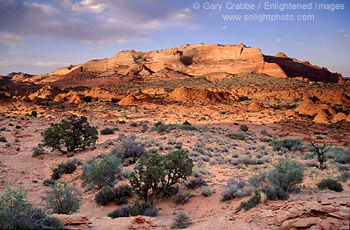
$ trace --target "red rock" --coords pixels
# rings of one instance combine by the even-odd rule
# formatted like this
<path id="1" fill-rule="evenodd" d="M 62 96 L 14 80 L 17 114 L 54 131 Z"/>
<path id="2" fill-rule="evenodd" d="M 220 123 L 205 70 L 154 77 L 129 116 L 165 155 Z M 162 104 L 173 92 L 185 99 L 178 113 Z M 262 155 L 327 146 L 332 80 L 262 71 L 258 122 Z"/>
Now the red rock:
<path id="1" fill-rule="evenodd" d="M 62 224 L 71 229 L 87 229 L 91 228 L 91 223 L 87 216 L 76 214 L 71 215 L 61 214 L 54 214 L 50 217 L 56 218 L 60 220 Z"/>
<path id="2" fill-rule="evenodd" d="M 319 220 L 319 218 L 315 217 L 311 217 L 307 218 L 297 219 L 297 221 L 293 223 L 291 227 L 300 228 L 306 228 L 311 226 L 317 224 L 317 223 Z"/>

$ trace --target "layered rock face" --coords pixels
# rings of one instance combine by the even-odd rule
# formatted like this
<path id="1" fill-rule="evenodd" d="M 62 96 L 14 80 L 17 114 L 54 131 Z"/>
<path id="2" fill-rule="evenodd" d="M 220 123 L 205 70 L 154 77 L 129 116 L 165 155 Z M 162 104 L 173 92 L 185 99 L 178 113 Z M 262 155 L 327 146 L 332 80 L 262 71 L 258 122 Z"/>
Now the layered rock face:
<path id="1" fill-rule="evenodd" d="M 281 54 L 274 56 L 264 56 L 260 49 L 248 47 L 242 44 L 236 45 L 198 44 L 194 45 L 185 45 L 173 48 L 166 49 L 147 52 L 137 52 L 134 50 L 120 52 L 112 58 L 108 58 L 97 60 L 92 60 L 80 65 L 61 68 L 51 73 L 42 75 L 38 75 L 31 78 L 25 78 L 22 80 L 37 83 L 49 83 L 70 80 L 79 78 L 82 83 L 86 82 L 86 79 L 97 77 L 102 78 L 115 77 L 119 81 L 146 80 L 154 79 L 164 80 L 163 78 L 200 76 L 204 75 L 208 76 L 208 80 L 213 80 L 220 79 L 237 74 L 248 73 L 265 74 L 270 76 L 282 78 L 291 77 L 306 78 L 313 81 L 336 82 L 342 83 L 344 80 L 340 74 L 330 72 L 325 68 L 314 66 L 306 62 L 301 62 Z"/>

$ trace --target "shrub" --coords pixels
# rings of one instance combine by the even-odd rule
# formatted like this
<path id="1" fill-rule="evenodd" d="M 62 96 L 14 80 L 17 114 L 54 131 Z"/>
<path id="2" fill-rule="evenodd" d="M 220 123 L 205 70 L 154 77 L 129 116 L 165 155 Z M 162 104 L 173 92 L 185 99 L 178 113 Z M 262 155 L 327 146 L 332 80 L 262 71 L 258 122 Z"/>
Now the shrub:
<path id="1" fill-rule="evenodd" d="M 32 117 L 37 117 L 38 114 L 37 111 L 32 111 L 31 114 Z"/>
<path id="2" fill-rule="evenodd" d="M 222 190 L 221 194 L 222 196 L 222 201 L 226 201 L 231 200 L 236 198 L 240 198 L 244 196 L 243 192 L 235 185 L 233 184 L 229 186 L 226 189 Z"/>
<path id="3" fill-rule="evenodd" d="M 158 211 L 153 207 L 151 203 L 139 203 L 138 199 L 137 198 L 133 206 L 126 206 L 119 208 L 115 209 L 115 210 L 108 214 L 108 216 L 114 219 L 114 218 L 125 217 L 141 215 L 147 216 L 154 217 L 158 216 Z"/>
<path id="4" fill-rule="evenodd" d="M 187 188 L 190 189 L 195 189 L 203 186 L 207 186 L 207 185 L 206 181 L 202 178 L 201 177 L 199 178 L 193 179 L 188 183 L 186 185 Z"/>
<path id="5" fill-rule="evenodd" d="M 101 188 L 104 186 L 110 186 L 114 184 L 115 178 L 115 174 L 119 173 L 121 172 L 120 165 L 121 161 L 120 159 L 115 157 L 116 156 L 106 156 L 101 159 L 101 160 L 97 162 L 95 161 L 85 165 L 85 167 L 83 167 L 83 173 L 82 177 L 83 181 L 83 186 L 89 185 L 90 186 L 98 186 L 96 187 Z"/>
<path id="6" fill-rule="evenodd" d="M 33 157 L 45 154 L 45 152 L 42 146 L 40 145 L 36 146 L 38 147 L 33 147 L 32 149 L 33 153 L 32 151 L 32 157 Z"/>
<path id="7" fill-rule="evenodd" d="M 115 199 L 115 194 L 113 190 L 110 186 L 104 186 L 95 196 L 95 202 L 100 205 L 105 205 L 111 202 Z"/>
<path id="8" fill-rule="evenodd" d="M 128 197 L 132 197 L 132 188 L 128 185 L 122 185 L 118 187 L 117 187 L 114 192 L 114 200 L 115 204 L 120 205 L 125 203 L 128 201 L 126 200 Z"/>
<path id="9" fill-rule="evenodd" d="M 335 180 L 331 179 L 324 179 L 319 183 L 317 185 L 318 189 L 324 190 L 327 189 L 332 190 L 338 192 L 344 191 L 343 190 L 343 188 L 341 184 Z"/>
<path id="10" fill-rule="evenodd" d="M 160 195 L 169 196 L 175 193 L 177 189 L 173 187 L 174 185 L 182 180 L 186 180 L 188 176 L 192 175 L 193 161 L 189 157 L 187 152 L 183 150 L 178 150 L 169 153 L 163 156 L 156 153 L 148 157 L 144 154 L 140 159 L 138 164 L 135 168 L 134 172 L 130 175 L 130 183 L 133 189 L 138 196 L 142 198 L 147 202 L 150 197 L 152 202 L 154 198 Z"/>
<path id="11" fill-rule="evenodd" d="M 141 132 L 143 133 L 147 131 L 148 129 L 148 128 L 147 124 L 143 124 L 145 125 L 142 125 Z"/>
<path id="12" fill-rule="evenodd" d="M 60 164 L 55 168 L 53 169 L 53 173 L 51 177 L 51 179 L 56 180 L 60 179 L 61 175 L 65 174 L 69 174 L 73 173 L 76 169 L 79 162 L 78 163 L 77 159 L 73 159 L 75 160 L 69 160 L 71 161 L 64 162 Z"/>
<path id="13" fill-rule="evenodd" d="M 244 132 L 247 132 L 249 129 L 247 125 L 240 125 L 240 130 Z"/>
<path id="14" fill-rule="evenodd" d="M 247 139 L 246 138 L 246 134 L 244 133 L 236 133 L 232 132 L 228 134 L 228 137 L 232 139 L 243 140 Z"/>
<path id="15" fill-rule="evenodd" d="M 56 183 L 55 180 L 51 179 L 47 179 L 43 181 L 43 185 L 46 186 L 50 186 L 55 184 Z"/>
<path id="16" fill-rule="evenodd" d="M 187 228 L 191 220 L 190 219 L 184 212 L 179 212 L 173 220 L 173 224 L 172 227 L 177 228 Z"/>
<path id="17" fill-rule="evenodd" d="M 79 209 L 81 202 L 81 197 L 82 193 L 79 190 L 72 186 L 70 186 L 65 182 L 59 182 L 52 186 L 51 185 L 51 190 L 47 190 L 46 189 L 45 194 L 42 198 L 42 199 L 46 204 L 48 207 L 52 208 L 53 212 L 53 213 L 66 214 L 70 214 L 75 212 Z"/>
<path id="18" fill-rule="evenodd" d="M 304 178 L 304 174 L 303 172 L 304 170 L 301 164 L 296 161 L 280 158 L 276 164 L 274 165 L 274 169 L 269 172 L 268 171 L 267 177 L 270 183 L 274 186 L 281 187 L 284 191 L 289 192 L 293 190 L 297 184 L 298 184 L 302 183 Z"/>
<path id="19" fill-rule="evenodd" d="M 4 194 L 0 198 L 0 229 L 66 229 L 59 220 L 50 217 L 45 214 L 42 210 L 34 208 L 26 200 L 26 191 L 21 188 L 14 190 L 7 188 Z"/>
<path id="20" fill-rule="evenodd" d="M 345 171 L 341 173 L 340 178 L 341 181 L 345 182 L 349 180 L 350 180 L 350 171 Z"/>
<path id="21" fill-rule="evenodd" d="M 95 144 L 98 138 L 98 133 L 96 128 L 90 126 L 88 122 L 87 123 L 87 118 L 83 116 L 79 118 L 73 114 L 68 120 L 68 121 L 62 119 L 61 123 L 51 124 L 49 128 L 42 132 L 41 134 L 43 138 L 43 145 L 50 147 L 54 150 L 58 150 L 63 153 L 69 152 L 73 152 L 77 149 L 84 149 L 88 146 Z"/>
<path id="22" fill-rule="evenodd" d="M 131 164 L 136 162 L 143 154 L 147 153 L 145 147 L 139 142 L 134 140 L 136 139 L 132 136 L 128 136 L 130 137 L 124 139 L 122 142 L 121 149 L 122 157 L 123 159 L 127 159 L 130 161 L 127 163 Z"/>
<path id="23" fill-rule="evenodd" d="M 263 190 L 267 198 L 267 200 L 288 200 L 289 196 L 289 193 L 284 190 L 280 187 L 265 187 Z"/>
<path id="24" fill-rule="evenodd" d="M 102 130 L 100 132 L 101 135 L 109 135 L 114 134 L 114 130 L 109 128 L 106 128 Z"/>
<path id="25" fill-rule="evenodd" d="M 130 126 L 133 127 L 137 127 L 138 125 L 138 123 L 137 122 L 134 122 L 130 123 Z"/>
<path id="26" fill-rule="evenodd" d="M 290 150 L 300 150 L 302 143 L 300 139 L 285 139 L 281 140 L 274 140 L 269 143 L 273 148 L 274 151 L 279 151 L 283 149 L 284 148 Z"/>
<path id="27" fill-rule="evenodd" d="M 188 202 L 190 200 L 191 196 L 188 192 L 179 191 L 176 195 L 174 199 L 174 202 L 177 204 L 184 204 Z"/>
<path id="28" fill-rule="evenodd" d="M 202 194 L 203 196 L 207 197 L 211 195 L 213 194 L 211 193 L 213 193 L 211 188 L 208 186 L 203 186 L 202 188 L 201 186 Z"/>
<path id="29" fill-rule="evenodd" d="M 7 142 L 6 138 L 2 136 L 0 136 L 0 142 Z"/>
<path id="30" fill-rule="evenodd" d="M 330 157 L 334 158 L 335 162 L 342 164 L 349 164 L 350 162 L 350 149 L 346 149 L 338 147 L 337 147 L 329 150 L 329 157 L 332 156 Z"/>
<path id="31" fill-rule="evenodd" d="M 118 208 L 113 211 L 112 212 L 107 215 L 112 218 L 112 219 L 122 217 L 129 217 L 129 214 L 130 206 L 126 206 L 124 207 Z"/>
<path id="32" fill-rule="evenodd" d="M 249 199 L 249 200 L 245 202 L 241 202 L 239 206 L 239 209 L 244 209 L 246 211 L 252 208 L 257 206 L 261 201 L 261 196 L 259 192 L 256 192 L 254 196 Z"/>

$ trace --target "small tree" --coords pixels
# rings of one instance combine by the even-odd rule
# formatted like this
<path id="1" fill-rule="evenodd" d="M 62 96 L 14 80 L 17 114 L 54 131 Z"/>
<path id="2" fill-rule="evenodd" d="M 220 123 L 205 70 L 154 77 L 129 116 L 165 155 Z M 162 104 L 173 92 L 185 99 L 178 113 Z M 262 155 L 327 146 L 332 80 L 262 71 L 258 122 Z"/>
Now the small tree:
<path id="1" fill-rule="evenodd" d="M 84 149 L 88 146 L 95 144 L 98 138 L 98 133 L 96 128 L 90 126 L 88 122 L 87 123 L 87 118 L 83 116 L 79 118 L 75 115 L 72 115 L 67 121 L 63 120 L 59 123 L 51 124 L 50 127 L 41 133 L 43 137 L 43 145 L 50 147 L 54 150 L 56 149 L 63 153 L 69 152 L 73 152 L 77 149 Z"/>
<path id="2" fill-rule="evenodd" d="M 314 141 L 310 138 L 308 138 L 309 143 L 311 144 L 312 150 L 317 156 L 317 159 L 320 165 L 320 169 L 322 170 L 326 167 L 324 167 L 324 163 L 326 159 L 326 153 L 330 150 L 331 146 L 324 143 L 325 144 L 319 144 Z"/>
<path id="3" fill-rule="evenodd" d="M 137 166 L 136 166 L 134 171 L 131 175 L 130 179 L 130 183 L 134 191 L 138 195 L 147 202 L 150 198 L 151 202 L 160 195 L 166 196 L 170 195 L 175 194 L 177 190 L 174 185 L 182 180 L 186 180 L 188 176 L 192 175 L 193 161 L 189 157 L 187 152 L 183 150 L 178 150 L 163 156 L 157 153 L 153 154 L 147 158 L 146 154 L 142 155 Z"/>
<path id="4" fill-rule="evenodd" d="M 81 197 L 82 193 L 79 190 L 72 186 L 70 186 L 65 182 L 61 182 L 59 183 L 54 184 L 56 185 L 51 186 L 51 190 L 49 190 L 45 191 L 45 196 L 41 197 L 43 201 L 47 204 L 47 206 L 53 209 L 53 213 L 66 214 L 70 214 L 75 212 L 79 209 L 81 202 Z"/>

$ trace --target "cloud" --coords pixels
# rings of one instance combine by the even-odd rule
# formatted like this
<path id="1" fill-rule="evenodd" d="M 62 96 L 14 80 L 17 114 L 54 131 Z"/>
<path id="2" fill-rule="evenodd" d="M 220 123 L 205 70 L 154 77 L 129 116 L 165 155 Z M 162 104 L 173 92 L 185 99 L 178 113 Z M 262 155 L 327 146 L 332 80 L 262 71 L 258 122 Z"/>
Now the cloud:
<path id="1" fill-rule="evenodd" d="M 342 33 L 346 31 L 343 29 L 335 31 L 338 33 Z"/>
<path id="2" fill-rule="evenodd" d="M 22 37 L 22 36 L 14 34 L 7 32 L 4 32 L 0 33 L 0 43 L 7 45 L 11 47 L 18 45 L 24 45 L 24 41 Z"/>
<path id="3" fill-rule="evenodd" d="M 142 40 L 148 38 L 157 31 L 171 27 L 191 27 L 192 13 L 191 9 L 186 8 L 182 8 L 170 1 L 158 0 L 121 0 L 117 1 L 103 0 L 82 0 L 78 1 L 64 0 L 59 0 L 43 2 L 38 0 L 28 1 L 1 0 L 0 9 L 0 33 L 6 35 L 17 36 L 17 43 L 23 42 L 27 37 L 36 36 L 50 36 L 79 41 L 85 43 L 93 44 L 106 43 L 118 43 L 133 40 Z"/>
<path id="4" fill-rule="evenodd" d="M 328 48 L 317 48 L 316 51 L 322 51 L 320 52 L 324 51 L 328 51 Z"/>
<path id="5" fill-rule="evenodd" d="M 41 67 L 61 67 L 70 65 L 72 63 L 64 62 L 38 62 L 34 63 L 34 66 Z"/>
<path id="6" fill-rule="evenodd" d="M 348 38 L 350 38 L 350 34 L 347 34 L 343 35 L 343 37 Z"/>
<path id="7" fill-rule="evenodd" d="M 274 40 L 277 42 L 281 42 L 283 40 L 280 38 Z"/>

